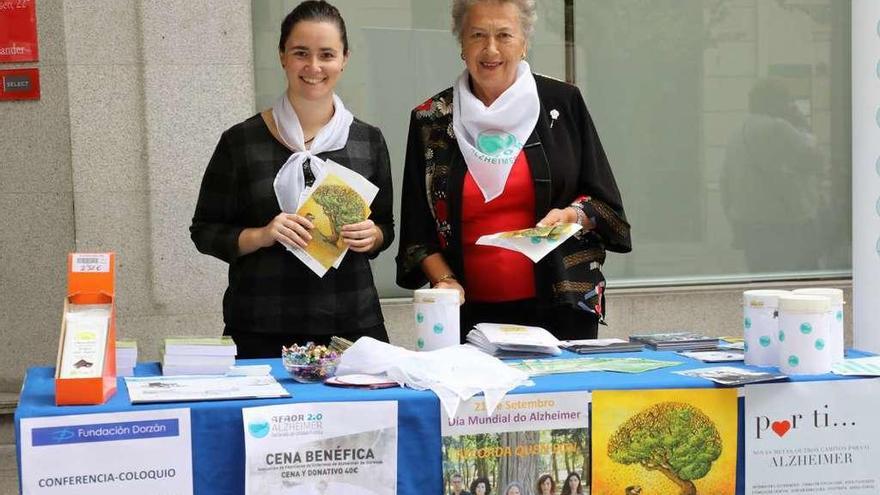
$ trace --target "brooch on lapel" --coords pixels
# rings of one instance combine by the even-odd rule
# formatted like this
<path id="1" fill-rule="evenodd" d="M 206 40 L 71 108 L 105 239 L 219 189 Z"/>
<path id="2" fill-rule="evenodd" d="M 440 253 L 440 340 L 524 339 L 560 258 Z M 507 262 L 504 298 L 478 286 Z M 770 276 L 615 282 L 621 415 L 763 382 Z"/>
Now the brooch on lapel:
<path id="1" fill-rule="evenodd" d="M 558 110 L 557 109 L 553 109 L 549 112 L 551 120 L 550 127 L 551 128 L 552 128 L 558 118 L 560 114 Z"/>

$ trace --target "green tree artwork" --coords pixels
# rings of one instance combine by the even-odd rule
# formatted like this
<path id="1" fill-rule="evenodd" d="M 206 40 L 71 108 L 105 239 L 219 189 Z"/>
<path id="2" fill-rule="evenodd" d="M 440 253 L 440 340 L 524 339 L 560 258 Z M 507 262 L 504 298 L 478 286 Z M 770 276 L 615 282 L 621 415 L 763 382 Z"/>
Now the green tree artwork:
<path id="1" fill-rule="evenodd" d="M 330 221 L 332 231 L 330 237 L 321 234 L 325 241 L 332 244 L 336 243 L 340 236 L 340 230 L 342 226 L 360 222 L 366 219 L 365 213 L 367 208 L 366 204 L 357 192 L 351 188 L 343 185 L 333 184 L 325 184 L 318 187 L 312 195 L 313 200 L 320 205 Z"/>
<path id="2" fill-rule="evenodd" d="M 720 435 L 713 421 L 697 408 L 686 403 L 662 402 L 645 409 L 623 423 L 614 433 L 608 443 L 608 455 L 614 461 L 626 465 L 638 463 L 646 469 L 659 471 L 678 486 L 681 495 L 696 495 L 697 491 L 693 481 L 701 478 L 708 474 L 714 461 L 721 455 L 722 443 Z"/>

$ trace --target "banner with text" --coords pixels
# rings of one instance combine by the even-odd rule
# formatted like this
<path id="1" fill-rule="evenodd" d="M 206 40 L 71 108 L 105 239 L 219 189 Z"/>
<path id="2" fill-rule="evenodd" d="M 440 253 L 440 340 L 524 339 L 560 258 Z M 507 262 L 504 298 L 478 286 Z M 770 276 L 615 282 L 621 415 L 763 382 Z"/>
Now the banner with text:
<path id="1" fill-rule="evenodd" d="M 245 490 L 249 495 L 275 494 L 319 495 L 341 493 L 349 495 L 395 495 L 397 491 L 397 442 L 398 436 L 397 403 L 393 401 L 293 404 L 249 408 L 243 409 L 246 461 Z"/>
<path id="2" fill-rule="evenodd" d="M 450 418 L 441 406 L 441 421 L 444 492 L 455 493 L 461 489 L 476 493 L 518 493 L 543 493 L 538 486 L 557 494 L 564 484 L 570 484 L 570 493 L 584 493 L 576 489 L 589 486 L 590 450 L 589 409 L 590 395 L 587 391 L 508 395 L 501 401 L 491 416 L 486 416 L 484 397 L 475 397 L 461 404 L 455 417 Z"/>
<path id="3" fill-rule="evenodd" d="M 745 467 L 746 493 L 754 495 L 824 493 L 845 493 L 849 495 L 875 495 L 880 492 L 880 428 L 874 415 L 880 408 L 880 379 L 752 385 L 745 387 Z"/>
<path id="4" fill-rule="evenodd" d="M 135 412 L 94 414 L 22 419 L 20 423 L 22 494 L 109 495 L 123 493 L 130 495 L 145 494 L 184 495 L 193 493 L 190 418 L 190 409 L 167 409 Z"/>

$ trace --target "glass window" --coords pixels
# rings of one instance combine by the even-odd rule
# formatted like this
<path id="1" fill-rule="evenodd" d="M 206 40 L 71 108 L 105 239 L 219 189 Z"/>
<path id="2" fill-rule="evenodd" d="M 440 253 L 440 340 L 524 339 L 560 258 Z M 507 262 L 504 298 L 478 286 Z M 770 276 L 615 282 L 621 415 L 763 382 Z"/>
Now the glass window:
<path id="1" fill-rule="evenodd" d="M 850 4 L 833 0 L 538 0 L 539 18 L 528 57 L 534 71 L 575 82 L 583 91 L 616 175 L 633 232 L 633 253 L 610 256 L 604 270 L 613 285 L 661 285 L 669 283 L 708 283 L 746 279 L 848 276 L 850 269 Z M 450 32 L 450 1 L 426 0 L 335 0 L 346 21 L 352 54 L 337 91 L 356 116 L 382 129 L 391 153 L 395 192 L 397 210 L 410 109 L 451 84 L 463 68 L 457 44 Z M 277 45 L 281 20 L 299 2 L 295 0 L 253 0 L 256 108 L 267 108 L 287 84 L 278 63 Z M 373 263 L 377 286 L 383 298 L 408 295 L 394 284 L 396 243 Z"/>

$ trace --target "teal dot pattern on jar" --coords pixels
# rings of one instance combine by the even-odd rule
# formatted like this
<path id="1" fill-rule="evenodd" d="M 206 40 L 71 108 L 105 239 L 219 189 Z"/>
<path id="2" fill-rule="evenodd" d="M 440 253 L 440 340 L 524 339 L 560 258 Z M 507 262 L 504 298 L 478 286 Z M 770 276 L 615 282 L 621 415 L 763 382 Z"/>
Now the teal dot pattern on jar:
<path id="1" fill-rule="evenodd" d="M 797 367 L 799 364 L 799 359 L 796 355 L 793 355 L 789 356 L 788 361 L 789 366 L 793 367 Z"/>
<path id="2" fill-rule="evenodd" d="M 433 332 L 438 335 L 443 333 L 444 329 L 442 323 L 436 323 L 433 327 Z"/>
<path id="3" fill-rule="evenodd" d="M 423 338 L 419 338 L 417 341 L 417 346 L 419 349 L 423 349 L 425 345 L 424 339 Z"/>
<path id="4" fill-rule="evenodd" d="M 746 329 L 750 329 L 752 325 L 752 323 L 751 318 L 747 317 L 745 317 L 744 322 L 744 328 Z"/>
<path id="5" fill-rule="evenodd" d="M 880 157 L 878 157 L 875 163 L 875 169 L 879 177 L 880 175 Z M 878 64 L 880 64 L 879 62 Z"/>
<path id="6" fill-rule="evenodd" d="M 875 115 L 875 119 L 878 126 L 879 128 L 880 126 L 880 107 L 878 107 L 878 108 Z"/>
<path id="7" fill-rule="evenodd" d="M 423 323 L 425 318 L 423 313 L 419 312 L 416 316 L 416 320 L 419 324 Z"/>
<path id="8" fill-rule="evenodd" d="M 814 345 L 816 349 L 820 351 L 824 350 L 824 349 L 826 345 L 824 340 L 820 338 L 815 341 Z"/>
<path id="9" fill-rule="evenodd" d="M 744 348 L 743 350 L 746 352 L 750 351 L 749 350 L 749 346 L 748 342 L 745 342 L 743 346 Z"/>
<path id="10" fill-rule="evenodd" d="M 875 211 L 880 217 L 880 200 L 879 198 L 875 204 Z"/>
<path id="11" fill-rule="evenodd" d="M 802 334 L 807 335 L 811 333 L 813 329 L 811 324 L 805 322 L 800 325 L 800 331 Z"/>
<path id="12" fill-rule="evenodd" d="M 839 322 L 842 322 L 843 320 L 843 311 L 839 310 L 838 310 L 835 315 L 835 319 Z"/>
<path id="13" fill-rule="evenodd" d="M 784 331 L 780 330 L 778 334 L 778 338 L 780 342 L 783 342 L 785 339 L 785 335 Z"/>
<path id="14" fill-rule="evenodd" d="M 876 252 L 880 255 L 880 239 L 879 237 L 875 247 Z"/>
<path id="15" fill-rule="evenodd" d="M 761 336 L 759 340 L 759 344 L 763 347 L 769 347 L 771 344 L 771 338 L 768 336 Z"/>

